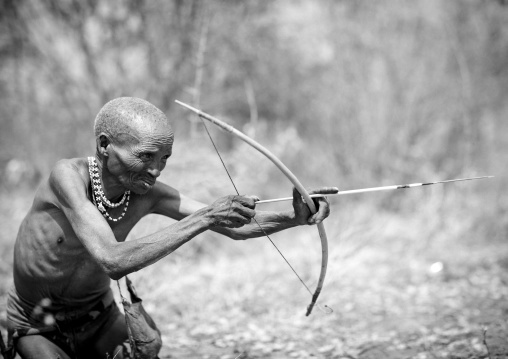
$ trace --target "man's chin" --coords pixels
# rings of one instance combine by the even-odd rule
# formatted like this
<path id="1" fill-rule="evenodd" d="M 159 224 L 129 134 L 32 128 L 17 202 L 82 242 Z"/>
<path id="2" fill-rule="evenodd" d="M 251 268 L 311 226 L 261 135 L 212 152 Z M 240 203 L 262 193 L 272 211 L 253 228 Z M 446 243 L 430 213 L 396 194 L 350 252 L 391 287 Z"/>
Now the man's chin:
<path id="1" fill-rule="evenodd" d="M 138 195 L 143 195 L 148 193 L 153 187 L 153 185 L 151 186 L 143 182 L 143 184 L 141 185 L 137 185 L 133 186 L 130 188 L 131 192 L 133 192 Z"/>

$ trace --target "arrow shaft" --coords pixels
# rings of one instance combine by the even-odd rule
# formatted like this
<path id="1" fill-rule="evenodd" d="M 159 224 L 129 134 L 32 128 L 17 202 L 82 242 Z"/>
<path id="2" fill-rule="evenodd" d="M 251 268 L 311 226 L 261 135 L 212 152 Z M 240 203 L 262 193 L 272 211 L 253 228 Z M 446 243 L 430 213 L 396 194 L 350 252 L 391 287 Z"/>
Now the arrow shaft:
<path id="1" fill-rule="evenodd" d="M 410 188 L 431 185 L 436 184 L 440 184 L 463 181 L 464 181 L 493 178 L 495 176 L 482 176 L 478 177 L 464 178 L 448 180 L 431 182 L 423 183 L 416 183 L 408 184 L 377 187 L 358 189 L 352 190 L 340 191 L 334 194 L 313 194 L 309 196 L 312 198 L 347 195 L 372 192 L 393 190 Z M 269 203 L 276 202 L 285 201 L 289 201 L 293 199 L 292 197 L 283 197 L 285 198 L 280 198 L 264 200 L 261 200 L 255 203 L 258 204 Z"/>

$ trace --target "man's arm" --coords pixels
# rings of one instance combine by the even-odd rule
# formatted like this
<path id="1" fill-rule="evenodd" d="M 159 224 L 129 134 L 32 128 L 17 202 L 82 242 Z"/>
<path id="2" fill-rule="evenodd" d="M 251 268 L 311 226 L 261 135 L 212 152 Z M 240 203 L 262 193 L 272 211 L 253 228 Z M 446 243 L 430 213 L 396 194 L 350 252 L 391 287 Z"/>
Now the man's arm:
<path id="1" fill-rule="evenodd" d="M 299 225 L 296 221 L 293 211 L 279 212 L 257 211 L 254 220 L 240 228 L 224 228 L 222 227 L 212 228 L 212 230 L 236 240 L 243 240 L 251 238 L 261 237 L 275 233 L 287 229 L 295 227 Z"/>
<path id="2" fill-rule="evenodd" d="M 241 240 L 269 235 L 283 230 L 301 225 L 319 223 L 330 214 L 329 204 L 326 199 L 322 198 L 316 199 L 318 210 L 316 214 L 311 216 L 308 208 L 298 191 L 294 188 L 293 193 L 293 211 L 274 212 L 268 211 L 255 211 L 255 221 L 251 221 L 238 228 L 218 227 L 213 226 L 208 229 L 229 237 L 236 240 Z M 205 204 L 190 198 L 180 193 L 175 189 L 162 183 L 158 183 L 157 191 L 154 194 L 156 199 L 153 213 L 164 215 L 178 220 L 190 215 L 206 206 Z M 312 191 L 310 193 L 332 193 L 335 189 L 326 188 L 322 190 Z M 255 200 L 257 197 L 249 197 Z"/>
<path id="3" fill-rule="evenodd" d="M 281 231 L 299 225 L 296 219 L 293 211 L 279 212 L 256 211 L 254 218 L 262 227 L 265 232 L 261 230 L 254 220 L 238 228 L 231 228 L 219 226 L 211 226 L 209 229 L 215 232 L 219 233 L 236 240 L 244 240 L 250 238 L 260 237 L 269 234 Z M 184 195 L 175 189 L 159 181 L 153 194 L 155 204 L 152 213 L 159 214 L 179 220 L 186 218 L 194 213 L 207 206 L 207 205 Z M 255 197 L 248 197 L 252 199 L 252 208 L 254 208 L 254 201 Z M 240 196 L 230 196 L 233 197 L 242 197 Z"/>
<path id="4" fill-rule="evenodd" d="M 57 198 L 60 209 L 64 212 L 78 238 L 91 255 L 109 276 L 113 279 L 118 279 L 125 275 L 138 270 L 151 264 L 166 256 L 197 235 L 213 226 L 240 226 L 249 221 L 255 212 L 239 206 L 233 206 L 229 203 L 220 203 L 202 208 L 160 231 L 151 235 L 135 240 L 117 243 L 113 232 L 107 222 L 86 195 L 86 185 L 77 168 L 67 160 L 58 162 L 51 174 L 49 179 L 52 190 Z M 227 212 L 231 222 L 220 222 Z"/>

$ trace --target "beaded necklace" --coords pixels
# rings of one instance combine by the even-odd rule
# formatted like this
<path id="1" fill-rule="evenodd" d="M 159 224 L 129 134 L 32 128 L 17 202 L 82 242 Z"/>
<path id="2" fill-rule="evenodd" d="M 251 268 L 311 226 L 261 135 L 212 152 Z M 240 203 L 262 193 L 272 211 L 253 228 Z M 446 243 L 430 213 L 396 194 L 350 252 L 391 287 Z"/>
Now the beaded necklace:
<path id="1" fill-rule="evenodd" d="M 125 215 L 129 204 L 130 194 L 130 190 L 125 191 L 120 201 L 116 203 L 112 203 L 112 202 L 108 200 L 103 191 L 99 174 L 99 171 L 95 157 L 88 157 L 89 171 L 91 181 L 92 185 L 92 199 L 94 204 L 105 218 L 110 221 L 116 222 L 122 219 Z M 112 218 L 107 211 L 105 207 L 116 208 L 122 205 L 124 203 L 124 208 L 122 214 L 117 218 Z"/>

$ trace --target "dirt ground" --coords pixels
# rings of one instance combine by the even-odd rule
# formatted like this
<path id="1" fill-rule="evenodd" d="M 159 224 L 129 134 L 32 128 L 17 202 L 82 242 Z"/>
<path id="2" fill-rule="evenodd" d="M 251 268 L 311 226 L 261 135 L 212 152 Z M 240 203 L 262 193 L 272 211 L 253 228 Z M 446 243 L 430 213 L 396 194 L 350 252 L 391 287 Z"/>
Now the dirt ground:
<path id="1" fill-rule="evenodd" d="M 353 278 L 343 278 L 339 287 L 329 288 L 323 295 L 322 301 L 333 307 L 334 313 L 326 315 L 318 310 L 309 318 L 303 317 L 304 306 L 289 303 L 287 307 L 273 301 L 288 302 L 283 293 L 270 299 L 271 294 L 261 291 L 259 298 L 253 290 L 250 304 L 242 303 L 227 303 L 224 297 L 218 301 L 223 303 L 224 309 L 212 309 L 195 314 L 193 318 L 178 320 L 163 332 L 167 335 L 162 357 L 169 358 L 410 358 L 508 358 L 508 327 L 506 319 L 508 315 L 506 261 L 495 260 L 489 263 L 476 263 L 472 266 L 443 269 L 439 273 L 432 272 L 440 267 L 435 265 L 424 274 L 418 275 L 416 268 L 408 274 L 394 273 L 379 263 L 370 262 L 377 268 L 373 274 L 359 273 Z M 158 322 L 163 323 L 165 319 L 162 315 Z M 288 282 L 282 280 L 279 287 Z"/>

